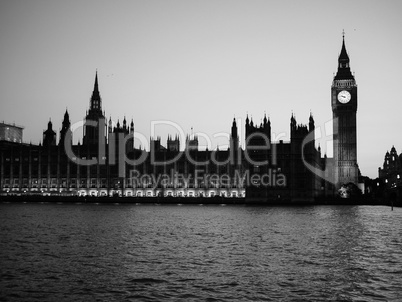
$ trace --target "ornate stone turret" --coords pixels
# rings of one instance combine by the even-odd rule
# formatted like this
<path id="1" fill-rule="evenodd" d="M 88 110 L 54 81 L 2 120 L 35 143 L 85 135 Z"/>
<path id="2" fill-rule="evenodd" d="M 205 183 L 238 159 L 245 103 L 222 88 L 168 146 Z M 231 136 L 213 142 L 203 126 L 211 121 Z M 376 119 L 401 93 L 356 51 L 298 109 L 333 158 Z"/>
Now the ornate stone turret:
<path id="1" fill-rule="evenodd" d="M 56 133 L 52 128 L 52 123 L 50 119 L 48 123 L 48 128 L 43 133 L 43 146 L 52 146 L 56 145 Z"/>
<path id="2" fill-rule="evenodd" d="M 64 118 L 62 124 L 62 128 L 60 131 L 60 136 L 59 145 L 60 147 L 64 147 L 64 141 L 66 136 L 69 131 L 71 131 L 70 128 L 71 122 L 70 124 L 69 115 L 67 109 L 66 110 L 64 116 Z"/>
<path id="3" fill-rule="evenodd" d="M 102 111 L 102 102 L 99 91 L 98 82 L 98 77 L 96 72 L 94 87 L 90 101 L 90 107 L 85 118 L 85 122 L 83 138 L 83 145 L 98 145 L 100 139 L 99 135 L 101 132 L 101 136 L 105 136 L 106 121 Z"/>

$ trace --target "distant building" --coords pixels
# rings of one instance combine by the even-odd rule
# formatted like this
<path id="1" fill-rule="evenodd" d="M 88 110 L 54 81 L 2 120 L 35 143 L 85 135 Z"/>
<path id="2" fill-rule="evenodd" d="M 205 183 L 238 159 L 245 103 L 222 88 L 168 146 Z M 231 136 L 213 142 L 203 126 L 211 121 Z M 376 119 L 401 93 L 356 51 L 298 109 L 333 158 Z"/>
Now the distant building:
<path id="1" fill-rule="evenodd" d="M 188 135 L 185 139 L 185 150 L 180 152 L 180 139 L 177 135 L 173 138 L 169 135 L 166 147 L 162 145 L 160 137 L 150 139 L 150 151 L 134 148 L 134 121 L 128 124 L 125 117 L 121 125 L 119 120 L 114 128 L 111 120 L 106 121 L 98 86 L 98 78 L 96 73 L 95 83 L 83 128 L 84 133 L 82 144 L 73 145 L 69 114 L 66 109 L 63 119 L 58 144 L 52 121 L 48 122 L 47 129 L 43 131 L 43 140 L 41 145 L 26 144 L 12 140 L 0 142 L 0 194 L 84 195 L 101 196 L 180 196 L 184 197 L 199 196 L 209 197 L 216 196 L 245 197 L 245 187 L 237 181 L 242 176 L 241 160 L 236 164 L 228 161 L 230 150 L 214 151 L 198 151 L 198 136 Z M 234 147 L 238 148 L 237 128 L 234 122 L 232 139 L 237 137 Z"/>
<path id="2" fill-rule="evenodd" d="M 159 137 L 150 139 L 149 151 L 134 148 L 134 122 L 128 123 L 125 118 L 114 127 L 111 120 L 107 121 L 103 112 L 97 73 L 88 111 L 84 120 L 82 144 L 73 145 L 68 110 L 64 114 L 58 144 L 52 122 L 48 122 L 47 128 L 43 133 L 43 145 L 22 144 L 22 127 L 13 127 L 21 132 L 10 137 L 10 124 L 7 131 L 9 139 L 0 140 L 0 194 L 41 194 L 111 196 L 143 196 L 210 197 L 214 196 L 235 197 L 245 197 L 247 202 L 311 202 L 320 197 L 335 194 L 341 185 L 352 183 L 357 184 L 358 178 L 356 131 L 357 87 L 349 66 L 349 60 L 343 39 L 342 49 L 338 61 L 338 71 L 331 85 L 334 134 L 334 158 L 330 160 L 321 156 L 321 149 L 316 147 L 314 134 L 315 126 L 311 113 L 307 125 L 298 124 L 293 112 L 290 119 L 290 141 L 272 141 L 271 136 L 271 122 L 265 115 L 259 126 L 247 117 L 245 124 L 245 149 L 241 149 L 236 120 L 232 122 L 229 140 L 229 147 L 225 150 L 199 150 L 198 136 L 193 134 L 182 137 L 169 135 L 165 147 Z M 325 171 L 326 175 L 319 175 L 318 171 Z M 182 143 L 185 151 L 179 151 Z"/>
<path id="3" fill-rule="evenodd" d="M 0 194 L 36 194 L 115 196 L 143 196 L 210 197 L 214 196 L 231 197 L 246 197 L 247 202 L 299 201 L 312 201 L 322 193 L 322 180 L 305 168 L 301 155 L 301 147 L 303 139 L 308 133 L 314 130 L 314 119 L 310 115 L 309 126 L 297 125 L 293 114 L 291 120 L 291 142 L 271 142 L 271 124 L 265 115 L 262 126 L 258 127 L 246 118 L 246 150 L 241 150 L 236 119 L 232 122 L 228 150 L 199 150 L 198 136 L 193 134 L 185 136 L 184 151 L 180 151 L 180 137 L 168 135 L 166 147 L 162 145 L 160 137 L 150 138 L 150 151 L 134 148 L 134 121 L 128 124 L 125 117 L 121 125 L 119 121 L 113 128 L 111 118 L 107 124 L 102 109 L 97 76 L 96 74 L 94 88 L 85 120 L 83 143 L 72 145 L 69 114 L 66 109 L 62 123 L 58 145 L 52 121 L 48 122 L 47 129 L 43 131 L 43 145 L 26 144 L 8 141 L 0 143 Z M 306 159 L 318 166 L 322 164 L 320 149 L 316 150 L 312 141 L 306 148 Z M 265 142 L 264 137 L 275 148 L 268 152 L 258 149 Z M 271 160 L 274 155 L 278 159 L 270 165 L 258 164 L 267 157 Z"/>
<path id="4" fill-rule="evenodd" d="M 344 36 L 343 38 L 342 48 L 338 60 L 338 69 L 333 81 L 331 88 L 331 100 L 333 115 L 333 152 L 335 189 L 339 189 L 344 184 L 352 183 L 358 185 L 359 170 L 357 160 L 357 124 L 356 120 L 357 104 L 357 85 L 354 76 L 351 72 L 350 67 L 350 61 L 346 50 Z"/>
<path id="5" fill-rule="evenodd" d="M 23 137 L 23 128 L 24 127 L 13 124 L 8 124 L 3 122 L 1 123 L 0 121 L 0 141 L 2 140 L 19 143 L 22 143 Z"/>
<path id="6" fill-rule="evenodd" d="M 247 166 L 246 170 L 251 180 L 248 184 L 246 191 L 246 202 L 276 202 L 287 201 L 296 202 L 300 201 L 307 202 L 311 202 L 324 193 L 323 188 L 322 179 L 307 169 L 302 159 L 307 161 L 315 167 L 322 169 L 324 164 L 321 154 L 320 148 L 316 149 L 314 145 L 314 141 L 307 144 L 303 147 L 303 141 L 306 136 L 315 129 L 313 116 L 310 115 L 309 122 L 309 126 L 297 124 L 295 116 L 292 114 L 290 121 L 290 142 L 285 142 L 282 140 L 274 143 L 271 139 L 271 124 L 265 115 L 262 124 L 257 127 L 247 116 L 246 123 L 246 145 L 245 152 L 247 158 L 245 162 Z"/>
<path id="7" fill-rule="evenodd" d="M 253 120 L 246 119 L 246 146 L 245 151 L 247 156 L 251 157 L 251 161 L 246 161 L 248 165 L 248 172 L 258 176 L 264 177 L 272 182 L 258 185 L 252 184 L 247 187 L 246 194 L 246 199 L 250 201 L 273 200 L 307 201 L 316 199 L 317 197 L 338 194 L 338 190 L 343 186 L 351 183 L 358 186 L 359 171 L 357 161 L 357 138 L 356 134 L 357 128 L 356 118 L 357 106 L 357 85 L 350 68 L 350 61 L 346 49 L 343 35 L 342 47 L 338 60 L 338 69 L 331 86 L 331 102 L 333 114 L 333 158 L 321 158 L 321 149 L 314 146 L 314 119 L 310 114 L 309 125 L 297 124 L 295 117 L 292 113 L 290 124 L 290 142 L 271 142 L 271 123 L 265 116 L 261 125 L 254 125 Z M 311 133 L 313 141 L 303 144 L 304 139 Z M 279 180 L 283 175 L 286 180 L 284 185 Z M 321 177 L 312 171 L 322 171 Z"/>
<path id="8" fill-rule="evenodd" d="M 396 187 L 397 185 L 401 185 L 402 179 L 402 152 L 399 156 L 394 146 L 392 146 L 391 150 L 386 152 L 383 165 L 383 168 L 378 167 L 378 177 L 385 183 L 388 188 Z"/>
<path id="9" fill-rule="evenodd" d="M 378 167 L 378 176 L 377 189 L 381 190 L 383 194 L 388 200 L 397 201 L 401 202 L 402 196 L 402 152 L 399 156 L 394 146 L 392 146 L 391 150 L 386 152 L 384 159 L 383 167 Z"/>

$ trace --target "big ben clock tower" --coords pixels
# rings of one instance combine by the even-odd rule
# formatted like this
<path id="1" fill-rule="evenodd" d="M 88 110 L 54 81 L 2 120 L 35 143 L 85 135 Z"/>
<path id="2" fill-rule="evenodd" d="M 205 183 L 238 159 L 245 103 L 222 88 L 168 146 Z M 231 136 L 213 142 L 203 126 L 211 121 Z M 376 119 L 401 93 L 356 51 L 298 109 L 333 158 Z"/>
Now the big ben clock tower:
<path id="1" fill-rule="evenodd" d="M 356 123 L 357 101 L 357 87 L 355 79 L 350 70 L 349 61 L 349 57 L 346 51 L 344 35 L 343 33 L 343 40 L 341 52 L 338 59 L 338 69 L 333 81 L 331 89 L 331 97 L 333 116 L 333 139 L 334 173 L 334 177 L 336 189 L 339 189 L 341 185 L 351 183 L 358 184 L 357 147 Z"/>

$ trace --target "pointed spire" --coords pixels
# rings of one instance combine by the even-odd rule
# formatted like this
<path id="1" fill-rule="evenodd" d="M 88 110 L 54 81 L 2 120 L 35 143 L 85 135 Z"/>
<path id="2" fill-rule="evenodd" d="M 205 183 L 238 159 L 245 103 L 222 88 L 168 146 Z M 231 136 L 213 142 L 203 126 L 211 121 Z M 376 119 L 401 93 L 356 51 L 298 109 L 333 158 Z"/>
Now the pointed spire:
<path id="1" fill-rule="evenodd" d="M 94 87 L 94 93 L 95 91 L 99 92 L 98 86 L 98 82 L 97 69 L 96 70 L 95 82 Z"/>
<path id="2" fill-rule="evenodd" d="M 310 132 L 314 130 L 315 128 L 315 124 L 312 113 L 310 110 L 309 125 L 309 130 Z"/>
<path id="3" fill-rule="evenodd" d="M 113 130 L 111 129 L 113 129 L 112 124 L 111 115 L 109 118 L 108 127 L 108 131 L 110 134 Z"/>
<path id="4" fill-rule="evenodd" d="M 339 56 L 339 59 L 338 60 L 340 64 L 342 62 L 349 63 L 349 57 L 346 50 L 345 43 L 344 30 L 343 32 L 343 36 L 342 34 L 343 39 L 341 52 Z"/>
<path id="5" fill-rule="evenodd" d="M 101 116 L 102 114 L 101 98 L 100 96 L 98 84 L 98 80 L 97 71 L 96 72 L 95 78 L 94 89 L 91 97 L 90 104 L 90 110 L 94 110 L 98 111 Z"/>
<path id="6" fill-rule="evenodd" d="M 293 111 L 292 109 L 291 124 L 291 130 L 297 129 L 296 128 L 296 124 L 297 124 L 295 116 L 293 112 Z"/>
<path id="7" fill-rule="evenodd" d="M 134 132 L 134 126 L 133 122 L 131 122 L 130 129 L 129 130 L 132 135 Z"/>
<path id="8" fill-rule="evenodd" d="M 62 121 L 63 127 L 68 125 L 69 127 L 70 123 L 69 118 L 69 114 L 67 110 L 67 107 L 64 115 L 63 123 Z"/>
<path id="9" fill-rule="evenodd" d="M 233 120 L 231 131 L 231 137 L 233 138 L 237 138 L 238 136 L 237 130 L 237 126 L 235 118 Z"/>
<path id="10" fill-rule="evenodd" d="M 354 79 L 354 77 L 351 72 L 350 69 L 350 60 L 346 50 L 345 41 L 344 31 L 343 30 L 342 39 L 342 46 L 340 54 L 338 58 L 338 70 L 336 75 L 334 79 L 337 80 L 350 79 Z"/>

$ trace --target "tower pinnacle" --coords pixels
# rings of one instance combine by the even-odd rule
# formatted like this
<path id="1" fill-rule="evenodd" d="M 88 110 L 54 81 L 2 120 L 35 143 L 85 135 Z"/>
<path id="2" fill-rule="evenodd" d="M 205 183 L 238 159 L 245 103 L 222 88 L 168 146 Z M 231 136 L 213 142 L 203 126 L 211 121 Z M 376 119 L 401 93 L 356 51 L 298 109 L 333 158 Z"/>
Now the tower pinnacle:
<path id="1" fill-rule="evenodd" d="M 343 36 L 342 47 L 340 55 L 338 61 L 340 63 L 349 63 L 349 57 L 347 53 L 345 45 L 345 40 L 344 33 L 343 31 Z M 345 67 L 347 66 L 342 66 Z"/>
<path id="2" fill-rule="evenodd" d="M 98 82 L 97 69 L 96 72 L 95 80 L 94 89 L 94 93 L 95 91 L 99 92 L 98 89 Z"/>
<path id="3" fill-rule="evenodd" d="M 340 54 L 338 58 L 338 70 L 336 75 L 334 79 L 339 80 L 354 79 L 354 78 L 350 70 L 350 64 L 349 66 L 350 60 L 346 50 L 345 41 L 344 31 L 343 30 L 342 37 L 342 46 Z"/>
<path id="4" fill-rule="evenodd" d="M 90 110 L 102 111 L 100 92 L 99 94 L 98 80 L 97 71 L 96 72 L 95 78 L 94 89 L 91 97 L 90 104 Z M 101 112 L 100 114 L 102 114 Z"/>

